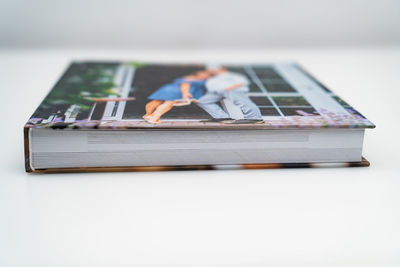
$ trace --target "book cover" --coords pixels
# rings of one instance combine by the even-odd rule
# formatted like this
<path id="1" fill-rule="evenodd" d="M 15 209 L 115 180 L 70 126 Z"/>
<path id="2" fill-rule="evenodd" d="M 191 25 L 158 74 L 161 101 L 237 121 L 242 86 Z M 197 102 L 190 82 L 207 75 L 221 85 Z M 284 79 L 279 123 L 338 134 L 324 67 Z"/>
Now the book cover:
<path id="1" fill-rule="evenodd" d="M 281 128 L 317 128 L 321 127 L 344 128 L 374 128 L 373 124 L 350 105 L 320 83 L 296 64 L 290 63 L 255 65 L 184 65 L 150 64 L 135 62 L 74 62 L 68 68 L 28 121 L 26 127 L 81 129 L 114 128 L 122 129 L 151 127 L 156 128 L 199 128 L 216 127 L 221 128 L 244 127 L 270 129 Z M 245 120 L 244 123 L 230 123 L 228 119 Z M 239 84 L 237 88 L 225 89 Z M 222 75 L 226 79 L 219 79 Z"/>

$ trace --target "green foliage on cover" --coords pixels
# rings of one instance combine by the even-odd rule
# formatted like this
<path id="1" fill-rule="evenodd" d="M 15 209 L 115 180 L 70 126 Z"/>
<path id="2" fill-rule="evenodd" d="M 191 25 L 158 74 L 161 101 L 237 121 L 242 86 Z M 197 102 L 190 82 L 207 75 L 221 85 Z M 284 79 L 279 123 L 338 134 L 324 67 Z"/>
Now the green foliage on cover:
<path id="1" fill-rule="evenodd" d="M 109 63 L 74 63 L 67 71 L 46 98 L 42 104 L 44 108 L 49 108 L 54 105 L 72 104 L 79 105 L 82 110 L 90 109 L 93 102 L 87 99 L 94 97 L 107 97 L 110 95 L 117 95 L 117 93 L 113 92 L 112 88 L 116 86 L 114 83 L 114 74 L 119 64 Z"/>
<path id="2" fill-rule="evenodd" d="M 304 97 L 299 96 L 295 96 L 281 97 L 282 96 L 276 97 L 274 95 L 273 100 L 275 101 L 278 106 L 311 106 L 306 100 Z"/>

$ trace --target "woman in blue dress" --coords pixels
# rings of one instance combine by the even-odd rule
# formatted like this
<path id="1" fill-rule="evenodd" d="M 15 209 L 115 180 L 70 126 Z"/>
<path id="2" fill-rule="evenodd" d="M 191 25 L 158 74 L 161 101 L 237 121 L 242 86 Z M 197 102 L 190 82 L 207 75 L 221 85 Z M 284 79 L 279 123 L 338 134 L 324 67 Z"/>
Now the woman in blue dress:
<path id="1" fill-rule="evenodd" d="M 175 79 L 172 83 L 161 86 L 158 90 L 148 97 L 151 101 L 145 105 L 145 109 L 146 113 L 143 117 L 147 122 L 152 123 L 160 123 L 160 119 L 162 115 L 163 115 L 173 108 L 173 106 L 177 104 L 177 101 L 184 99 L 189 101 L 192 100 L 196 100 L 203 96 L 205 92 L 205 82 L 211 75 L 210 71 L 204 71 L 199 71 L 194 74 Z"/>

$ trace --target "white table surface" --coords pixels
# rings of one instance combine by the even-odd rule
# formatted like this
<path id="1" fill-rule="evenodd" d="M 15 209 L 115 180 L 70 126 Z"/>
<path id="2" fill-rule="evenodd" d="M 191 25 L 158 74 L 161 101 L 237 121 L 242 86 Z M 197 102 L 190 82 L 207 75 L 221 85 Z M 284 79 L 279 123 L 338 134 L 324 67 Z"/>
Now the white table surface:
<path id="1" fill-rule="evenodd" d="M 400 265 L 400 159 L 399 155 L 400 81 L 400 47 L 377 47 L 301 50 L 239 51 L 133 51 L 61 50 L 0 50 L 1 129 L 0 180 L 0 266 L 270 266 L 321 266 Z M 363 154 L 371 163 L 370 168 L 297 169 L 158 172 L 134 173 L 99 173 L 30 175 L 24 172 L 23 139 L 21 128 L 72 59 L 126 59 L 181 62 L 186 61 L 262 62 L 274 60 L 296 60 L 378 126 L 375 130 L 367 130 Z"/>

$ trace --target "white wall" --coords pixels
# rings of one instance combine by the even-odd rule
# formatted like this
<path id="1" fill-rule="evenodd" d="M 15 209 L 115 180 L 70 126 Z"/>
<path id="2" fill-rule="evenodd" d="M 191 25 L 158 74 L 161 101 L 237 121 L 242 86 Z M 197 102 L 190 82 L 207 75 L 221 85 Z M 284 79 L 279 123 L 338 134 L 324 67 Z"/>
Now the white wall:
<path id="1" fill-rule="evenodd" d="M 210 48 L 261 48 L 289 46 L 339 46 L 374 45 L 400 45 L 400 0 L 395 0 L 274 0 L 259 1 L 251 0 L 234 1 L 220 0 L 201 0 L 197 1 L 181 0 L 158 1 L 152 0 L 143 1 L 131 0 L 60 0 L 0 0 L 0 47 L 46 47 L 145 48 L 157 49 L 164 48 L 182 48 L 187 49 Z"/>

